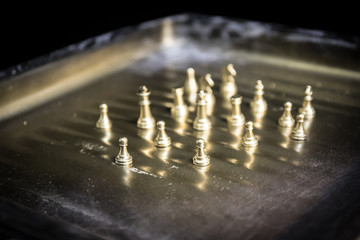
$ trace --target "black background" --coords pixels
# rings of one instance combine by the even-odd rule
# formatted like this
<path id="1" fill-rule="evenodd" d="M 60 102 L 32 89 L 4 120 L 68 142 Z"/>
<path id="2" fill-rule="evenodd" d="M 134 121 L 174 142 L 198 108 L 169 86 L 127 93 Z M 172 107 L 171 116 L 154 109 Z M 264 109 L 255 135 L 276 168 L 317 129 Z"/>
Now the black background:
<path id="1" fill-rule="evenodd" d="M 311 29 L 319 29 L 347 35 L 360 36 L 359 19 L 356 6 L 349 6 L 338 2 L 333 6 L 328 5 L 315 8 L 312 4 L 307 5 L 303 3 L 290 2 L 286 5 L 276 6 L 265 6 L 259 2 L 250 7 L 238 1 L 239 7 L 226 2 L 229 7 L 224 7 L 225 2 L 219 1 L 212 6 L 206 5 L 202 7 L 192 7 L 174 6 L 173 2 L 169 2 L 168 6 L 155 7 L 155 6 L 148 7 L 139 2 L 128 2 L 119 2 L 121 7 L 117 6 L 101 6 L 89 4 L 79 8 L 64 4 L 55 3 L 51 6 L 25 6 L 19 3 L 1 9 L 0 16 L 1 35 L 0 40 L 0 71 L 69 45 L 103 33 L 123 27 L 162 17 L 185 12 L 200 13 L 210 15 L 217 15 L 235 18 L 282 24 Z M 121 6 L 126 3 L 130 3 L 130 6 Z"/>

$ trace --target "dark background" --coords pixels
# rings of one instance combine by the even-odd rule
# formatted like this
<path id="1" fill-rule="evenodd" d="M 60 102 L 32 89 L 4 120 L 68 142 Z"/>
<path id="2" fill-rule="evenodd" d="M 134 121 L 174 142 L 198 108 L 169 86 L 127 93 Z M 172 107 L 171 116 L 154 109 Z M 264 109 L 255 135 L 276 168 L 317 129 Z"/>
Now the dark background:
<path id="1" fill-rule="evenodd" d="M 228 3 L 228 7 L 224 7 L 225 2 L 218 1 L 216 6 L 191 7 L 173 6 L 174 1 L 168 3 L 172 6 L 153 7 L 143 6 L 141 2 L 127 2 L 136 7 L 129 7 L 87 5 L 81 8 L 77 8 L 64 4 L 60 6 L 55 3 L 51 6 L 28 7 L 18 3 L 8 7 L 3 7 L 0 11 L 0 26 L 1 30 L 0 47 L 0 71 L 69 45 L 106 32 L 130 25 L 134 25 L 149 20 L 179 13 L 189 12 L 225 16 L 233 18 L 246 19 L 258 21 L 283 24 L 296 27 L 325 30 L 342 34 L 360 36 L 360 20 L 356 11 L 357 7 L 343 4 L 339 2 L 332 6 L 328 4 L 317 8 L 312 5 L 308 5 L 292 2 L 287 5 L 277 6 L 265 6 L 260 2 L 251 7 L 247 7 L 241 2 L 237 2 L 240 6 L 234 6 Z"/>

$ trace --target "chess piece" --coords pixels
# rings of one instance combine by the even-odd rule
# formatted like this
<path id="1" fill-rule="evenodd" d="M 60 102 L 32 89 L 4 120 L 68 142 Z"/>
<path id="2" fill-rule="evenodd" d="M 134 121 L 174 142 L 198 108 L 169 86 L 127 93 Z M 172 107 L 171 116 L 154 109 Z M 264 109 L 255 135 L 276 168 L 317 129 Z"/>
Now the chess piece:
<path id="1" fill-rule="evenodd" d="M 171 144 L 171 138 L 166 134 L 165 129 L 165 122 L 163 121 L 158 121 L 156 125 L 158 130 L 157 135 L 154 140 L 154 143 L 156 147 L 162 148 L 169 147 Z"/>
<path id="2" fill-rule="evenodd" d="M 115 163 L 119 165 L 128 165 L 132 164 L 132 157 L 128 152 L 127 148 L 128 144 L 128 139 L 125 137 L 123 137 L 119 139 L 119 144 L 120 148 L 119 153 L 115 158 Z"/>
<path id="3" fill-rule="evenodd" d="M 155 120 L 152 115 L 151 113 L 149 97 L 151 93 L 147 88 L 146 86 L 140 86 L 139 91 L 137 94 L 140 98 L 139 104 L 140 106 L 140 115 L 137 121 L 137 124 L 138 128 L 142 129 L 146 129 L 153 128 L 155 125 Z"/>
<path id="4" fill-rule="evenodd" d="M 258 141 L 253 132 L 253 122 L 250 121 L 245 124 L 246 131 L 244 137 L 242 139 L 242 145 L 245 147 L 254 147 L 258 145 Z"/>
<path id="5" fill-rule="evenodd" d="M 292 108 L 292 103 L 290 102 L 286 102 L 284 105 L 284 111 L 282 115 L 278 120 L 278 124 L 283 127 L 288 127 L 286 128 L 293 127 L 295 123 L 294 117 L 293 119 L 291 112 Z"/>
<path id="6" fill-rule="evenodd" d="M 183 96 L 184 88 L 173 88 L 172 91 L 174 95 L 174 105 L 171 109 L 171 114 L 174 119 L 179 120 L 184 120 L 188 114 L 188 108 L 185 104 L 183 100 Z"/>
<path id="7" fill-rule="evenodd" d="M 192 68 L 188 68 L 187 71 L 187 78 L 184 85 L 184 90 L 185 94 L 190 95 L 196 94 L 198 90 L 198 87 L 195 76 L 195 70 Z"/>
<path id="8" fill-rule="evenodd" d="M 202 89 L 206 94 L 206 98 L 205 98 L 207 105 L 207 115 L 211 115 L 214 107 L 215 103 L 216 100 L 211 87 L 215 86 L 214 85 L 214 82 L 210 74 L 206 74 L 199 79 L 199 88 L 200 92 Z"/>
<path id="9" fill-rule="evenodd" d="M 102 104 L 99 106 L 100 112 L 100 116 L 96 124 L 96 127 L 102 129 L 110 129 L 112 127 L 112 123 L 108 116 L 108 108 L 107 104 Z"/>
<path id="10" fill-rule="evenodd" d="M 196 117 L 194 120 L 193 124 L 193 128 L 200 131 L 209 130 L 211 127 L 211 123 L 207 116 L 207 108 L 206 110 L 207 104 L 205 99 L 206 95 L 206 93 L 202 90 L 198 92 L 197 107 Z"/>
<path id="11" fill-rule="evenodd" d="M 207 154 L 205 148 L 205 140 L 201 138 L 198 138 L 196 142 L 197 152 L 195 156 L 193 158 L 193 164 L 197 166 L 202 167 L 209 165 L 210 162 L 210 158 Z"/>
<path id="12" fill-rule="evenodd" d="M 312 93 L 313 95 L 312 89 L 310 85 L 308 85 L 305 90 L 304 94 L 305 94 L 302 106 L 299 110 L 299 113 L 303 114 L 305 119 L 311 119 L 315 117 L 316 113 L 314 108 L 312 105 Z"/>
<path id="13" fill-rule="evenodd" d="M 254 113 L 265 112 L 267 109 L 267 104 L 263 97 L 264 91 L 263 92 L 264 87 L 261 80 L 258 80 L 256 86 L 255 84 L 255 89 L 254 98 L 251 102 L 250 105 L 251 109 Z"/>
<path id="14" fill-rule="evenodd" d="M 230 99 L 232 106 L 232 113 L 228 120 L 230 126 L 243 126 L 245 122 L 245 118 L 243 113 L 242 115 L 241 109 L 242 97 L 238 95 L 234 95 L 236 96 L 232 96 Z"/>
<path id="15" fill-rule="evenodd" d="M 228 100 L 229 98 L 237 93 L 237 87 L 235 83 L 235 77 L 237 73 L 236 72 L 233 66 L 233 64 L 228 64 L 228 65 L 222 68 L 222 82 L 220 86 L 220 92 L 224 98 Z"/>
<path id="16" fill-rule="evenodd" d="M 302 114 L 298 114 L 296 120 L 297 120 L 296 125 L 292 131 L 290 137 L 295 140 L 302 141 L 306 140 L 307 138 L 307 136 L 304 129 L 304 115 Z"/>

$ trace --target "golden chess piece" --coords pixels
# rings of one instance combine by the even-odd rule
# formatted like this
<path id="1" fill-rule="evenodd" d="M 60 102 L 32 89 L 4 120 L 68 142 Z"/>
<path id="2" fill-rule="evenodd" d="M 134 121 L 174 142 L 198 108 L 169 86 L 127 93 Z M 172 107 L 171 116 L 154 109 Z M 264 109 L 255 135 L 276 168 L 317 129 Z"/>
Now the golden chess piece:
<path id="1" fill-rule="evenodd" d="M 140 86 L 139 91 L 137 94 L 140 98 L 139 104 L 140 106 L 140 114 L 137 123 L 138 128 L 142 129 L 146 129 L 153 128 L 155 125 L 155 120 L 152 115 L 151 112 L 150 106 L 151 102 L 149 101 L 149 97 L 151 93 L 146 86 Z"/>
<path id="2" fill-rule="evenodd" d="M 315 117 L 316 113 L 314 108 L 312 105 L 312 93 L 313 95 L 312 89 L 310 85 L 308 85 L 305 90 L 304 95 L 305 95 L 304 98 L 302 105 L 303 106 L 299 109 L 299 113 L 303 114 L 305 119 L 311 119 Z"/>
<path id="3" fill-rule="evenodd" d="M 119 165 L 123 165 L 124 166 L 132 164 L 132 157 L 128 152 L 127 148 L 128 144 L 128 139 L 125 137 L 123 137 L 119 139 L 119 143 L 120 149 L 118 154 L 115 158 L 115 163 Z"/>
<path id="4" fill-rule="evenodd" d="M 185 81 L 184 87 L 184 91 L 187 96 L 188 101 L 193 104 L 197 103 L 196 102 L 196 98 L 198 89 L 198 85 L 196 81 L 195 74 L 195 70 L 192 68 L 188 68 L 187 71 L 187 78 Z"/>
<path id="5" fill-rule="evenodd" d="M 156 147 L 162 148 L 169 147 L 171 144 L 171 138 L 166 134 L 165 129 L 165 122 L 163 121 L 158 121 L 156 125 L 158 131 L 156 136 L 154 140 L 154 143 Z"/>
<path id="6" fill-rule="evenodd" d="M 228 65 L 222 68 L 222 82 L 220 86 L 220 92 L 225 99 L 228 100 L 229 98 L 237 93 L 237 87 L 235 83 L 235 77 L 237 73 L 236 72 L 233 66 L 233 64 L 228 64 Z"/>
<path id="7" fill-rule="evenodd" d="M 230 126 L 243 126 L 245 122 L 245 118 L 243 112 L 242 114 L 241 109 L 242 97 L 238 95 L 234 95 L 236 96 L 232 96 L 230 99 L 232 106 L 232 113 L 228 120 Z"/>
<path id="8" fill-rule="evenodd" d="M 263 97 L 264 91 L 263 92 L 264 87 L 261 80 L 257 80 L 257 82 L 255 86 L 255 90 L 254 97 L 250 104 L 251 110 L 251 111 L 255 113 L 264 112 L 267 110 L 267 104 Z"/>
<path id="9" fill-rule="evenodd" d="M 209 165 L 210 161 L 210 157 L 207 154 L 205 148 L 205 140 L 201 138 L 198 138 L 196 142 L 197 151 L 195 156 L 193 158 L 193 164 L 197 166 L 202 167 Z"/>
<path id="10" fill-rule="evenodd" d="M 245 124 L 245 134 L 242 139 L 242 146 L 249 148 L 254 147 L 258 145 L 258 141 L 253 132 L 253 122 L 250 121 Z"/>
<path id="11" fill-rule="evenodd" d="M 211 127 L 211 123 L 207 115 L 207 104 L 205 99 L 206 97 L 206 93 L 202 90 L 198 92 L 197 107 L 196 117 L 194 120 L 193 124 L 193 128 L 200 131 L 209 130 Z"/>
<path id="12" fill-rule="evenodd" d="M 180 121 L 184 121 L 188 114 L 188 109 L 187 105 L 185 105 L 183 98 L 184 88 L 173 88 L 172 91 L 174 95 L 174 104 L 172 108 L 171 109 L 171 114 L 174 119 Z"/>
<path id="13" fill-rule="evenodd" d="M 290 102 L 286 102 L 284 105 L 284 111 L 282 115 L 278 120 L 278 124 L 283 127 L 288 127 L 286 128 L 293 127 L 295 123 L 294 117 L 293 119 L 291 112 L 292 108 L 292 103 Z"/>
<path id="14" fill-rule="evenodd" d="M 207 105 L 207 115 L 211 115 L 214 107 L 215 103 L 216 100 L 211 87 L 215 86 L 214 85 L 214 82 L 212 78 L 211 79 L 211 74 L 207 74 L 199 78 L 199 88 L 200 92 L 202 89 L 206 94 L 206 98 L 205 98 Z"/>
<path id="15" fill-rule="evenodd" d="M 107 104 L 102 104 L 99 106 L 100 112 L 100 116 L 96 124 L 96 127 L 102 129 L 111 129 L 112 125 L 112 123 L 108 116 L 108 108 Z"/>
<path id="16" fill-rule="evenodd" d="M 290 137 L 295 140 L 302 141 L 306 140 L 307 138 L 307 136 L 304 127 L 304 115 L 302 114 L 298 114 L 296 120 L 297 120 L 296 125 L 292 131 Z"/>

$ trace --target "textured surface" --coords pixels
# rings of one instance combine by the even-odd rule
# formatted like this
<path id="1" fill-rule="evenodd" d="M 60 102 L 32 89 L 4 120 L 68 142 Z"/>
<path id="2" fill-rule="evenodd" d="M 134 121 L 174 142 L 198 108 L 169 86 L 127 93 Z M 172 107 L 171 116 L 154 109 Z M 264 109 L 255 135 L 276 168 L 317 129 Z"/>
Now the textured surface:
<path id="1" fill-rule="evenodd" d="M 359 143 L 360 73 L 343 69 L 337 72 L 324 64 L 313 68 L 305 62 L 266 55 L 199 42 L 186 41 L 182 39 L 168 48 L 164 48 L 118 72 L 105 76 L 98 81 L 28 112 L 3 122 L 0 127 L 0 172 L 1 196 L 54 219 L 69 223 L 101 238 L 114 239 L 121 237 L 125 239 L 275 239 L 280 236 L 286 239 L 293 239 L 300 234 L 292 229 L 308 214 L 312 220 L 312 208 L 321 202 L 337 204 L 337 198 L 350 187 L 346 179 L 350 170 L 359 164 Z M 211 117 L 213 128 L 206 134 L 200 134 L 192 129 L 193 111 L 185 124 L 177 124 L 170 116 L 172 101 L 171 88 L 181 86 L 185 79 L 186 67 L 195 67 L 197 77 L 206 73 L 211 73 L 215 82 L 216 109 Z M 219 94 L 220 69 L 229 62 L 233 63 L 238 75 L 236 79 L 239 91 L 243 98 L 242 109 L 247 120 L 255 121 L 255 134 L 259 140 L 259 146 L 251 153 L 241 148 L 241 130 L 229 129 L 226 120 L 229 110 Z M 317 116 L 313 121 L 305 123 L 309 139 L 303 143 L 290 140 L 277 124 L 284 101 L 291 101 L 296 112 L 302 101 L 303 91 L 308 83 L 313 86 Z M 155 148 L 152 141 L 155 132 L 136 129 L 136 121 L 139 114 L 137 88 L 144 83 L 151 90 L 152 112 L 156 120 L 166 120 L 167 133 L 172 139 L 173 144 L 170 150 L 160 151 Z M 253 87 L 257 79 L 263 80 L 269 110 L 264 117 L 254 117 L 249 110 L 249 103 L 253 95 Z M 195 153 L 195 139 L 200 136 L 207 139 L 207 150 L 212 160 L 209 168 L 200 170 L 193 166 L 191 160 Z M 133 158 L 134 163 L 131 169 L 115 166 L 113 161 L 118 151 L 118 139 L 124 135 L 130 140 L 128 149 Z M 113 127 L 109 133 L 96 130 L 95 124 L 99 114 L 98 105 L 104 102 L 108 104 Z M 316 218 L 314 224 L 325 220 Z M 321 210 L 316 216 L 324 214 Z"/>

